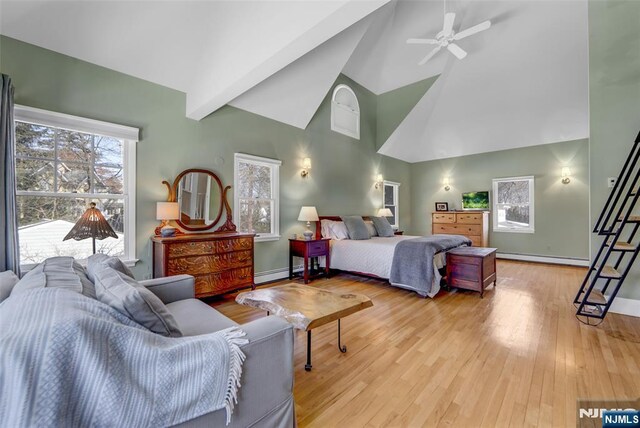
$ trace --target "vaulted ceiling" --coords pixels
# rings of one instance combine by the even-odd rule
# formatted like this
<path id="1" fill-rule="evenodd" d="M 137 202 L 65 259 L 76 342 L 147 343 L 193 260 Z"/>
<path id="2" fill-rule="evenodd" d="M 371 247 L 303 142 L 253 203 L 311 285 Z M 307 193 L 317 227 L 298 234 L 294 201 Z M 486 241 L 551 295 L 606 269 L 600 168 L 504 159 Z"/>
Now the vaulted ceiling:
<path id="1" fill-rule="evenodd" d="M 387 95 L 398 89 L 434 76 L 439 76 L 393 131 L 385 132 L 379 153 L 413 162 L 588 137 L 588 37 L 586 0 L 486 0 L 446 1 L 447 11 L 456 12 L 456 32 L 490 18 L 493 24 L 489 30 L 458 42 L 470 55 L 460 61 L 444 50 L 423 66 L 416 64 L 432 47 L 404 43 L 409 37 L 432 37 L 442 29 L 443 2 L 439 0 L 225 1 L 66 1 L 50 0 L 34 1 L 0 0 L 0 33 L 187 93 L 186 116 L 198 120 L 228 104 L 304 129 L 341 72 L 378 95 Z"/>

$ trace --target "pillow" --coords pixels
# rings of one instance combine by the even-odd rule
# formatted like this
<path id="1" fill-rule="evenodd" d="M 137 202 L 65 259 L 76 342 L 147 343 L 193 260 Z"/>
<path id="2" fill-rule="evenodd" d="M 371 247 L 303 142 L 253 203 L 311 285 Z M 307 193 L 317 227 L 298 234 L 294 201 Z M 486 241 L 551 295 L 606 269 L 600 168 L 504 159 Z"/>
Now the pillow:
<path id="1" fill-rule="evenodd" d="M 94 254 L 88 258 L 87 267 L 87 274 L 89 279 L 93 282 L 95 282 L 95 277 L 94 279 L 96 269 L 102 265 L 108 266 L 130 277 L 130 278 L 134 278 L 134 275 L 130 269 L 117 257 L 110 256 L 103 254 Z"/>
<path id="2" fill-rule="evenodd" d="M 335 221 L 330 227 L 330 233 L 329 238 L 337 240 L 342 240 L 349 239 L 349 234 L 346 226 L 344 222 L 339 222 Z"/>
<path id="3" fill-rule="evenodd" d="M 95 298 L 95 288 L 93 284 L 89 279 L 83 267 L 71 257 L 51 257 L 42 262 L 25 274 L 21 280 L 13 288 L 12 293 L 22 292 L 31 289 L 49 287 L 63 288 L 80 293 L 91 298 Z"/>
<path id="4" fill-rule="evenodd" d="M 153 332 L 166 336 L 181 337 L 182 333 L 179 329 L 174 318 L 159 298 L 143 286 L 139 285 L 135 280 L 111 267 L 103 265 L 94 270 L 96 292 L 98 300 L 108 305 Z"/>
<path id="5" fill-rule="evenodd" d="M 373 223 L 380 237 L 394 237 L 394 232 L 392 227 L 386 218 L 387 217 L 371 217 Z"/>
<path id="6" fill-rule="evenodd" d="M 330 230 L 331 224 L 335 222 L 334 221 L 326 219 L 322 219 L 321 222 L 321 234 L 323 238 L 331 238 L 330 234 L 331 234 Z"/>
<path id="7" fill-rule="evenodd" d="M 0 303 L 9 297 L 14 287 L 17 283 L 19 279 L 16 274 L 12 271 L 6 271 L 4 272 L 0 272 Z"/>
<path id="8" fill-rule="evenodd" d="M 369 232 L 364 221 L 361 216 L 343 216 L 342 219 L 348 231 L 350 239 L 357 240 L 366 240 L 370 239 Z"/>
<path id="9" fill-rule="evenodd" d="M 371 237 L 378 236 L 377 230 L 376 230 L 374 225 L 372 221 L 368 220 L 364 222 L 368 230 L 370 238 Z"/>

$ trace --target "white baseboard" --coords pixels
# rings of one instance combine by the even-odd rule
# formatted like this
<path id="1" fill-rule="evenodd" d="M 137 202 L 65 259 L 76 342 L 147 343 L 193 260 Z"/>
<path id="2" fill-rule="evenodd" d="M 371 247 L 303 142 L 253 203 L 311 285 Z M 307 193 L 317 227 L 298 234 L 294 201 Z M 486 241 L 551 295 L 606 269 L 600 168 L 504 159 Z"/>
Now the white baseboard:
<path id="1" fill-rule="evenodd" d="M 619 314 L 632 316 L 636 317 L 640 317 L 640 300 L 625 298 L 616 297 L 613 302 L 609 310 L 611 312 Z"/>
<path id="2" fill-rule="evenodd" d="M 496 258 L 501 259 L 524 261 L 565 265 L 589 267 L 589 260 L 585 259 L 567 258 L 554 257 L 517 254 L 501 253 L 497 253 Z"/>
<path id="3" fill-rule="evenodd" d="M 269 282 L 289 278 L 289 267 L 271 270 L 260 272 L 254 273 L 254 280 L 255 284 L 261 284 Z M 294 266 L 294 271 L 298 271 L 304 267 L 300 265 L 298 266 Z"/>

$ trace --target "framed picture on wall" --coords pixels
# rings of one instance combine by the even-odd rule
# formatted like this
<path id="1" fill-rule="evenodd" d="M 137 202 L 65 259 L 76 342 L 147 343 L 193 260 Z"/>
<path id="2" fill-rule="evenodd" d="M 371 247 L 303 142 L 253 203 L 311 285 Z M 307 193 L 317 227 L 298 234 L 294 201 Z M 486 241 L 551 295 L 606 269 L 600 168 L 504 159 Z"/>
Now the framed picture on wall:
<path id="1" fill-rule="evenodd" d="M 435 210 L 438 211 L 448 211 L 448 202 L 436 202 L 435 205 Z"/>

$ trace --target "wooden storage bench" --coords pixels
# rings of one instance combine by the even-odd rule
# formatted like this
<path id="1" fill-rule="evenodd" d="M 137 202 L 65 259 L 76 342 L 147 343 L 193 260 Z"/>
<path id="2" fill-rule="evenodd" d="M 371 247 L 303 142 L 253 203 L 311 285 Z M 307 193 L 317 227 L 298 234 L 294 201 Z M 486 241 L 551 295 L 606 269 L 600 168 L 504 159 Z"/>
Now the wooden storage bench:
<path id="1" fill-rule="evenodd" d="M 492 283 L 496 286 L 496 248 L 460 247 L 447 252 L 446 270 L 447 274 L 447 283 L 449 286 L 481 292 L 479 297 L 483 297 L 484 289 Z"/>

